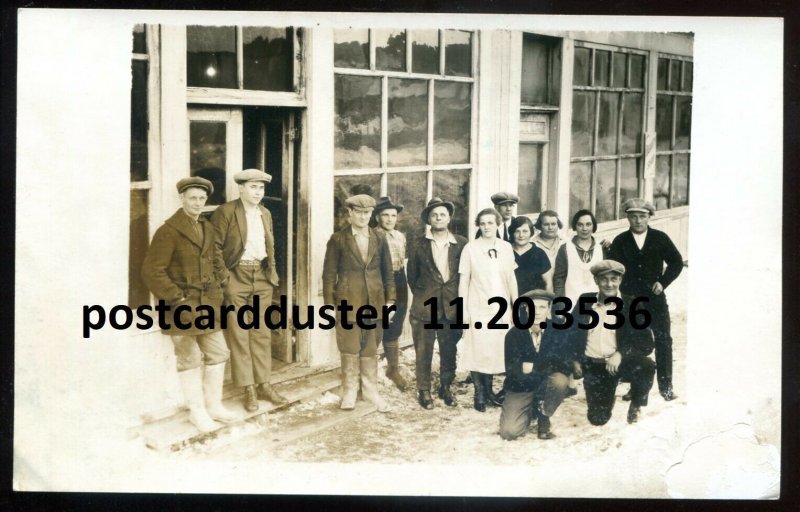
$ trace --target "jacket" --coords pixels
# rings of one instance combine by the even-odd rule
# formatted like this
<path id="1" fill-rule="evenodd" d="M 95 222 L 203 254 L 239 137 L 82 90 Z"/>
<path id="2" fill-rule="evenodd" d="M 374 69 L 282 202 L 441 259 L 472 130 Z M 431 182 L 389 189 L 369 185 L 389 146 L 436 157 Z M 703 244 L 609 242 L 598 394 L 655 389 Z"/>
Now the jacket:
<path id="1" fill-rule="evenodd" d="M 451 244 L 448 253 L 449 279 L 445 282 L 434 261 L 431 245 L 431 240 L 423 236 L 419 236 L 407 244 L 409 257 L 406 268 L 408 282 L 413 294 L 413 299 L 410 314 L 415 320 L 430 321 L 431 309 L 423 304 L 432 297 L 437 297 L 438 301 L 439 319 L 447 319 L 452 321 L 456 320 L 456 308 L 449 303 L 458 296 L 459 274 L 458 272 L 461 254 L 467 243 L 467 239 L 459 235 L 453 234 L 457 244 Z"/>

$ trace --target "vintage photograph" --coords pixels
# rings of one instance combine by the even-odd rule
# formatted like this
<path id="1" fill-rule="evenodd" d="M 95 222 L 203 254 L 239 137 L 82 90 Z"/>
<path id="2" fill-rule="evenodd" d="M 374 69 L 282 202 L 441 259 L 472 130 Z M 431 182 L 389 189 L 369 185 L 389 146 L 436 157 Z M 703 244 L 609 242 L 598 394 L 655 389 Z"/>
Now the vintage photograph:
<path id="1" fill-rule="evenodd" d="M 688 368 L 705 360 L 689 348 L 708 337 L 688 328 L 708 317 L 689 296 L 707 285 L 690 280 L 689 264 L 708 265 L 708 251 L 692 237 L 709 227 L 706 208 L 694 228 L 697 174 L 712 171 L 695 165 L 696 76 L 714 74 L 695 58 L 699 35 L 695 30 L 613 30 L 521 19 L 512 26 L 495 18 L 362 15 L 349 25 L 343 12 L 331 22 L 318 15 L 187 16 L 128 12 L 103 28 L 114 40 L 96 59 L 116 60 L 108 71 L 128 117 L 115 122 L 113 162 L 97 155 L 81 177 L 107 196 L 65 216 L 84 219 L 114 211 L 88 230 L 115 234 L 78 236 L 95 242 L 69 247 L 99 272 L 69 312 L 71 355 L 93 368 L 73 374 L 58 395 L 77 408 L 90 393 L 113 419 L 87 409 L 79 427 L 113 438 L 125 463 L 88 490 L 154 490 L 158 492 L 355 493 L 512 496 L 715 497 L 726 492 L 778 496 L 779 424 L 762 432 L 746 422 L 731 424 L 733 440 L 714 439 L 726 453 L 746 438 L 757 476 L 750 490 L 723 483 L 698 485 L 696 476 L 711 467 L 705 455 L 698 464 L 685 450 L 707 396 Z M 191 471 L 172 483 L 156 477 L 178 467 L 223 469 L 267 465 L 273 475 L 288 467 L 286 481 L 236 482 L 235 469 L 210 487 L 190 480 Z M 20 490 L 72 487 L 68 479 L 39 470 L 18 428 L 15 434 L 15 486 Z M 372 488 L 335 480 L 338 471 L 359 478 L 403 474 Z M 47 366 L 42 355 L 18 367 L 17 382 Z M 764 392 L 775 401 L 752 414 L 780 416 L 779 386 Z M 37 418 L 33 406 L 17 401 L 17 426 Z M 520 484 L 533 475 L 559 474 L 555 485 Z M 41 10 L 30 15 L 30 27 L 42 25 Z M 604 475 L 584 482 L 580 478 L 603 467 Z M 608 467 L 639 477 L 616 479 Z M 17 339 L 18 358 L 32 357 Z M 85 454 L 102 468 L 101 453 Z M 82 229 L 67 219 L 58 229 Z"/>

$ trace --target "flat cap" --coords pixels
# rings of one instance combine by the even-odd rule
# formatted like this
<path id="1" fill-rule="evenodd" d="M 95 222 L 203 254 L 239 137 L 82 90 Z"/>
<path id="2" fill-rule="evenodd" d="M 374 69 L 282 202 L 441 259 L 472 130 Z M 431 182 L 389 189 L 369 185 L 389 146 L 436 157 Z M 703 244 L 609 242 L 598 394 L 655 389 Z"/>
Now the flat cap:
<path id="1" fill-rule="evenodd" d="M 359 194 L 348 197 L 345 201 L 345 205 L 349 207 L 372 208 L 376 207 L 376 202 L 374 198 L 368 195 L 364 194 Z"/>
<path id="2" fill-rule="evenodd" d="M 393 203 L 390 196 L 385 196 L 379 198 L 375 207 L 375 214 L 387 209 L 395 209 L 398 214 L 404 209 L 403 205 Z"/>
<path id="3" fill-rule="evenodd" d="M 625 213 L 632 212 L 637 212 L 648 213 L 652 216 L 655 212 L 655 208 L 652 203 L 641 198 L 633 198 L 628 200 L 623 203 L 622 208 Z"/>
<path id="4" fill-rule="evenodd" d="M 234 181 L 238 184 L 242 184 L 251 181 L 259 181 L 269 183 L 272 181 L 272 176 L 258 169 L 251 168 L 237 172 L 234 176 Z"/>
<path id="5" fill-rule="evenodd" d="M 491 200 L 494 205 L 498 205 L 510 202 L 516 205 L 519 201 L 519 196 L 515 194 L 506 192 L 499 192 L 492 195 Z"/>
<path id="6" fill-rule="evenodd" d="M 520 297 L 528 297 L 532 299 L 539 299 L 546 300 L 551 302 L 555 299 L 555 294 L 542 289 L 534 289 L 525 293 Z"/>
<path id="7" fill-rule="evenodd" d="M 625 275 L 625 268 L 623 264 L 614 260 L 607 259 L 602 261 L 591 266 L 590 269 L 591 273 L 595 276 L 599 276 L 611 272 L 617 273 L 620 275 Z"/>
<path id="8" fill-rule="evenodd" d="M 212 183 L 208 180 L 201 177 L 195 176 L 181 179 L 177 182 L 176 187 L 179 193 L 183 193 L 187 188 L 195 187 L 205 189 L 208 195 L 212 194 L 214 189 Z"/>

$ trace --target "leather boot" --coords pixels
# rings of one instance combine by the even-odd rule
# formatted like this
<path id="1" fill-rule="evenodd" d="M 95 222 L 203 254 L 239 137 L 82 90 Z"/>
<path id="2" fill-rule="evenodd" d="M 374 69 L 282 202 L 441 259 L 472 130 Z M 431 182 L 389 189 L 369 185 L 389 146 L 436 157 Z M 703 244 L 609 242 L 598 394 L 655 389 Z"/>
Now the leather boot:
<path id="1" fill-rule="evenodd" d="M 364 399 L 374 404 L 379 412 L 383 413 L 391 411 L 391 406 L 379 395 L 377 380 L 377 357 L 360 357 L 360 368 L 362 392 Z"/>
<path id="2" fill-rule="evenodd" d="M 637 405 L 632 401 L 627 414 L 627 422 L 630 424 L 637 423 L 639 419 L 641 411 L 639 405 Z"/>
<path id="3" fill-rule="evenodd" d="M 222 402 L 222 393 L 225 367 L 225 363 L 213 365 L 206 365 L 204 369 L 203 380 L 203 389 L 204 393 L 206 410 L 211 418 L 224 423 L 228 423 L 237 421 L 241 418 L 240 414 L 225 408 Z"/>
<path id="4" fill-rule="evenodd" d="M 255 412 L 259 410 L 259 403 L 258 405 L 256 386 L 254 385 L 249 385 L 244 387 L 244 403 L 245 409 L 249 412 Z"/>
<path id="5" fill-rule="evenodd" d="M 408 385 L 408 384 L 402 375 L 399 370 L 399 345 L 397 340 L 391 341 L 384 341 L 384 351 L 387 362 L 386 377 L 390 379 L 400 391 L 405 391 Z"/>
<path id="6" fill-rule="evenodd" d="M 439 398 L 442 399 L 447 406 L 453 407 L 457 405 L 457 402 L 450 388 L 450 384 L 441 383 L 438 393 Z"/>
<path id="7" fill-rule="evenodd" d="M 219 427 L 209 415 L 206 411 L 202 380 L 202 367 L 192 368 L 192 369 L 179 372 L 179 376 L 185 400 L 190 412 L 189 417 L 190 422 L 201 432 L 211 432 Z"/>
<path id="8" fill-rule="evenodd" d="M 430 410 L 434 408 L 434 403 L 431 395 L 429 390 L 418 390 L 418 402 L 422 408 Z"/>
<path id="9" fill-rule="evenodd" d="M 485 412 L 486 408 L 486 399 L 484 385 L 484 379 L 483 374 L 476 372 L 471 372 L 474 389 L 474 409 L 480 412 Z"/>
<path id="10" fill-rule="evenodd" d="M 498 407 L 502 406 L 503 401 L 504 397 L 504 392 L 500 391 L 496 395 L 493 390 L 493 374 L 482 374 L 484 378 L 484 384 L 487 400 L 490 405 Z"/>
<path id="11" fill-rule="evenodd" d="M 258 398 L 269 401 L 278 406 L 284 405 L 288 403 L 288 399 L 287 399 L 281 395 L 273 388 L 269 382 L 265 382 L 257 385 L 257 394 Z"/>
<path id="12" fill-rule="evenodd" d="M 342 396 L 340 408 L 344 410 L 353 410 L 356 402 L 359 384 L 359 355 L 341 354 L 342 388 Z"/>

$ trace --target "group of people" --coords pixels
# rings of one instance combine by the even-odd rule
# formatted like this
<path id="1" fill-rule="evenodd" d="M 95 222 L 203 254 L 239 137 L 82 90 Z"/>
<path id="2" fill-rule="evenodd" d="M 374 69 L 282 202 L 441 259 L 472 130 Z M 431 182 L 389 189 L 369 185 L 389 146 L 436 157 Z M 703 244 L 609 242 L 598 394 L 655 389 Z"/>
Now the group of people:
<path id="1" fill-rule="evenodd" d="M 476 235 L 472 241 L 449 230 L 456 205 L 434 196 L 419 214 L 426 230 L 408 237 L 396 228 L 404 207 L 391 199 L 358 192 L 345 200 L 349 224 L 329 237 L 322 272 L 324 304 L 346 302 L 355 309 L 369 304 L 388 317 L 372 319 L 372 325 L 347 326 L 337 318 L 335 334 L 341 356 L 342 410 L 354 409 L 359 393 L 382 413 L 392 410 L 377 386 L 378 346 L 383 343 L 387 376 L 401 391 L 410 386 L 400 370 L 398 341 L 408 314 L 415 355 L 415 380 L 418 404 L 426 410 L 434 407 L 431 370 L 435 341 L 439 342 L 440 374 L 436 395 L 449 407 L 458 405 L 452 389 L 458 352 L 474 388 L 473 407 L 482 413 L 490 406 L 501 406 L 500 436 L 511 440 L 525 433 L 535 418 L 540 439 L 554 438 L 549 419 L 565 398 L 576 393 L 574 380 L 584 378 L 589 422 L 599 426 L 609 421 L 619 380 L 630 382 L 628 422 L 637 421 L 657 374 L 658 389 L 665 400 L 674 400 L 669 312 L 664 291 L 681 272 L 684 259 L 666 234 L 647 226 L 655 208 L 644 199 L 630 199 L 623 206 L 631 228 L 610 242 L 594 240 L 598 222 L 589 210 L 579 210 L 572 218 L 573 239 L 561 240 L 562 221 L 554 210 L 542 211 L 534 223 L 526 216 L 513 216 L 519 197 L 504 191 L 490 196 L 494 207 L 481 210 L 475 218 Z M 156 232 L 142 270 L 143 278 L 155 296 L 170 303 L 252 305 L 255 296 L 266 308 L 277 284 L 271 216 L 260 203 L 270 175 L 252 168 L 235 174 L 241 198 L 218 207 L 207 222 L 200 213 L 214 186 L 199 176 L 177 182 L 182 207 Z M 283 405 L 288 401 L 270 386 L 270 330 L 244 329 L 233 321 L 224 331 L 168 331 L 173 340 L 179 374 L 192 421 L 201 431 L 213 430 L 215 421 L 231 422 L 239 418 L 220 403 L 224 364 L 230 356 L 234 385 L 244 388 L 244 409 L 256 412 L 259 398 Z M 626 303 L 643 296 L 652 320 L 650 327 L 637 330 L 628 321 L 617 330 L 604 326 L 610 296 Z M 574 305 L 572 327 L 565 329 L 542 328 L 552 317 L 554 297 L 568 297 Z M 512 315 L 531 328 L 486 329 L 490 323 L 512 325 Z M 591 314 L 601 320 L 593 329 L 580 329 L 581 319 Z M 596 299 L 590 313 L 579 307 L 578 299 L 587 295 Z M 492 298 L 503 298 L 516 309 L 499 310 Z M 498 393 L 492 382 L 498 374 L 506 377 Z M 648 357 L 655 346 L 655 363 Z"/>

